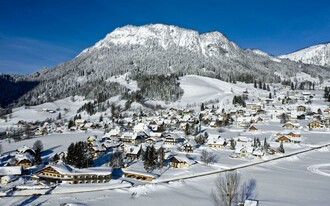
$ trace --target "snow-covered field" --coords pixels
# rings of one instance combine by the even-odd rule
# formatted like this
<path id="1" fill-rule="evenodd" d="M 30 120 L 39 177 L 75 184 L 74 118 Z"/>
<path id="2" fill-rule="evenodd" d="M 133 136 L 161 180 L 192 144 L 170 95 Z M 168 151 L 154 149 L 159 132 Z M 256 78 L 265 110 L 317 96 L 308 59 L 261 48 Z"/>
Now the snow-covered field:
<path id="1" fill-rule="evenodd" d="M 262 206 L 277 206 L 281 205 L 290 206 L 301 205 L 299 206 L 322 205 L 328 205 L 330 198 L 329 193 L 330 173 L 329 169 L 330 155 L 329 148 L 325 148 L 317 150 L 253 167 L 238 170 L 244 180 L 254 178 L 257 182 L 257 198 Z M 26 205 L 41 205 L 48 206 L 59 205 L 62 203 L 75 203 L 79 205 L 93 205 L 97 206 L 108 205 L 141 205 L 145 206 L 154 205 L 170 205 L 177 206 L 187 205 L 191 206 L 208 205 L 212 205 L 211 199 L 210 195 L 217 175 L 209 175 L 211 176 L 200 177 L 192 179 L 167 183 L 146 185 L 125 189 L 106 190 L 95 192 L 54 195 L 44 195 L 33 199 Z M 0 199 L 0 204 L 6 206 L 20 204 L 31 197 L 7 197 Z M 136 191 L 136 196 L 132 196 Z"/>
<path id="2" fill-rule="evenodd" d="M 88 102 L 84 98 L 79 96 L 74 96 L 76 97 L 67 98 L 53 102 L 50 102 L 35 106 L 25 107 L 24 106 L 13 109 L 12 118 L 8 121 L 0 119 L 0 131 L 3 131 L 11 127 L 15 126 L 16 123 L 21 120 L 29 122 L 30 121 L 43 121 L 47 119 L 47 118 L 51 118 L 56 119 L 61 112 L 62 119 L 68 118 L 69 119 L 73 117 L 81 106 Z M 49 112 L 45 110 L 51 110 L 55 112 L 53 113 Z"/>
<path id="3" fill-rule="evenodd" d="M 156 101 L 149 101 L 149 103 L 154 103 L 168 108 L 173 107 L 177 108 L 194 107 L 199 108 L 201 103 L 205 103 L 207 104 L 219 106 L 220 111 L 222 108 L 229 109 L 232 105 L 232 100 L 235 95 L 241 95 L 246 89 L 249 93 L 250 97 L 254 97 L 259 96 L 266 97 L 269 92 L 259 89 L 255 89 L 253 84 L 248 84 L 240 82 L 237 82 L 237 84 L 231 84 L 217 79 L 195 75 L 186 75 L 179 78 L 180 86 L 184 91 L 183 95 L 178 101 L 171 103 L 165 104 L 164 102 Z"/>

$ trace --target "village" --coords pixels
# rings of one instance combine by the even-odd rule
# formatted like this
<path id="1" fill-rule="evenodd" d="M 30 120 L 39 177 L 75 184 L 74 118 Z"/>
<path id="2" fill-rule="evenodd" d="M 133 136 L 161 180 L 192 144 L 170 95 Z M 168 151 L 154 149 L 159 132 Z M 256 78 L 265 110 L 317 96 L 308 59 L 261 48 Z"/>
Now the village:
<path id="1" fill-rule="evenodd" d="M 138 184 L 154 183 L 179 179 L 186 176 L 197 176 L 204 173 L 225 170 L 239 165 L 260 162 L 329 142 L 330 122 L 330 108 L 323 92 L 328 90 L 320 86 L 314 90 L 291 90 L 287 87 L 277 88 L 277 96 L 274 91 L 266 98 L 250 95 L 248 88 L 243 93 L 234 95 L 232 105 L 228 110 L 219 108 L 215 105 L 202 103 L 196 108 L 171 108 L 160 110 L 145 110 L 125 112 L 121 115 L 112 116 L 100 115 L 97 120 L 83 119 L 87 115 L 76 114 L 71 120 L 65 120 L 60 117 L 61 111 L 44 108 L 40 113 L 49 113 L 57 116 L 56 120 L 30 122 L 22 120 L 16 122 L 15 127 L 20 128 L 19 141 L 7 138 L 1 140 L 0 174 L 1 178 L 0 191 L 0 196 L 25 195 L 35 195 L 48 194 L 64 185 L 74 185 L 91 184 L 96 185 L 127 182 L 131 185 Z M 61 151 L 52 149 L 48 142 L 50 138 L 58 144 L 63 144 Z M 17 141 L 21 146 L 10 150 L 8 145 L 15 145 Z M 65 138 L 67 143 L 61 143 Z M 79 155 L 79 160 L 73 157 Z M 6 131 L 7 135 L 12 131 Z"/>

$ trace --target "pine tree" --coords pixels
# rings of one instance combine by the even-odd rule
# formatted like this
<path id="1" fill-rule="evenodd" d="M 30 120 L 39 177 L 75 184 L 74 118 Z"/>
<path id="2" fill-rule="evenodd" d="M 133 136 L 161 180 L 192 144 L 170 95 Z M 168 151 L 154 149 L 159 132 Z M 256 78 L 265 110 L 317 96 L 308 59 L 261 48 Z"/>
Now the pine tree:
<path id="1" fill-rule="evenodd" d="M 147 146 L 144 156 L 144 160 L 143 165 L 144 163 L 144 168 L 149 172 L 153 171 L 157 166 L 157 152 L 153 145 L 151 146 Z"/>
<path id="2" fill-rule="evenodd" d="M 163 168 L 165 165 L 165 149 L 162 147 L 160 147 L 158 151 L 158 164 L 160 168 Z"/>
<path id="3" fill-rule="evenodd" d="M 71 143 L 68 149 L 67 154 L 65 161 L 68 164 L 73 165 L 79 168 L 85 168 L 91 166 L 93 162 L 93 158 L 91 153 L 86 142 L 80 141 L 76 143 Z"/>
<path id="4" fill-rule="evenodd" d="M 236 143 L 234 139 L 230 139 L 230 149 L 235 150 L 236 146 Z"/>
<path id="5" fill-rule="evenodd" d="M 283 141 L 280 142 L 279 152 L 281 153 L 285 153 L 284 146 L 283 145 Z"/>
<path id="6" fill-rule="evenodd" d="M 185 135 L 187 136 L 191 134 L 190 131 L 190 126 L 187 122 L 186 124 L 185 129 Z"/>
<path id="7" fill-rule="evenodd" d="M 68 129 L 69 129 L 75 125 L 74 121 L 72 120 L 71 119 L 68 123 Z"/>
<path id="8" fill-rule="evenodd" d="M 266 137 L 264 140 L 264 151 L 267 153 L 269 149 L 269 144 L 267 142 Z"/>
<path id="9" fill-rule="evenodd" d="M 259 138 L 257 138 L 257 145 L 260 149 L 261 146 L 261 143 Z"/>
<path id="10" fill-rule="evenodd" d="M 111 167 L 114 167 L 112 168 L 117 169 L 122 168 L 123 164 L 123 155 L 121 151 L 117 150 L 114 153 L 113 151 L 112 157 L 110 163 Z"/>
<path id="11" fill-rule="evenodd" d="M 204 102 L 203 104 L 202 102 L 200 110 L 203 111 L 205 110 Z"/>
<path id="12" fill-rule="evenodd" d="M 52 161 L 55 162 L 59 160 L 60 160 L 60 158 L 58 154 L 56 153 L 53 157 Z"/>
<path id="13" fill-rule="evenodd" d="M 60 111 L 57 118 L 59 120 L 62 118 L 61 115 Z"/>
<path id="14" fill-rule="evenodd" d="M 266 90 L 266 84 L 264 82 L 263 85 L 262 89 L 265 90 Z"/>
<path id="15" fill-rule="evenodd" d="M 40 165 L 42 162 L 41 155 L 41 151 L 39 148 L 35 150 L 35 157 L 34 161 L 35 165 Z"/>

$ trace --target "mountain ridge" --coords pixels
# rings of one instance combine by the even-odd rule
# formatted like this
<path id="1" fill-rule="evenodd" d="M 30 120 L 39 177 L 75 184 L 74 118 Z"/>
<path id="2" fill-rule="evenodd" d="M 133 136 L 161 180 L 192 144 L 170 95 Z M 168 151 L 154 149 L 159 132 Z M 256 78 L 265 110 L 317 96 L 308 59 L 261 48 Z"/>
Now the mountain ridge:
<path id="1" fill-rule="evenodd" d="M 29 104 L 38 104 L 48 101 L 52 101 L 74 95 L 81 95 L 91 99 L 103 100 L 114 95 L 132 96 L 127 89 L 114 82 L 105 81 L 111 77 L 128 73 L 128 79 L 135 80 L 140 88 L 135 97 L 151 98 L 156 100 L 177 101 L 181 95 L 179 86 L 176 82 L 179 76 L 191 74 L 210 77 L 230 82 L 241 81 L 250 83 L 254 81 L 273 82 L 279 82 L 292 76 L 298 72 L 306 72 L 314 77 L 323 76 L 330 76 L 329 68 L 298 63 L 285 59 L 279 59 L 264 52 L 241 48 L 220 32 L 216 31 L 203 33 L 171 25 L 155 24 L 150 24 L 142 26 L 136 26 L 130 25 L 118 28 L 114 30 L 92 46 L 84 50 L 73 59 L 59 64 L 52 68 L 46 68 L 19 78 L 23 80 L 38 82 L 37 86 L 18 99 L 16 105 Z M 157 82 L 162 80 L 162 84 Z"/>
<path id="2" fill-rule="evenodd" d="M 330 67 L 330 42 L 326 42 L 326 43 L 317 44 L 312 46 L 297 50 L 297 51 L 287 54 L 279 56 L 279 58 L 283 59 L 285 58 L 290 59 L 290 60 L 299 62 L 300 61 L 307 64 L 312 64 L 322 66 Z"/>

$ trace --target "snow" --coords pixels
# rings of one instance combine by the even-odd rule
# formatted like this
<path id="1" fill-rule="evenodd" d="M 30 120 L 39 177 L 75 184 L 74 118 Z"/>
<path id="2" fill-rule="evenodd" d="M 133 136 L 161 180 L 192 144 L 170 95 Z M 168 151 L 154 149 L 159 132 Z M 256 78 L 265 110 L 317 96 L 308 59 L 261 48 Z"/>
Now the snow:
<path id="1" fill-rule="evenodd" d="M 312 46 L 295 52 L 286 55 L 282 55 L 278 57 L 284 59 L 286 58 L 297 62 L 301 61 L 304 63 L 308 64 L 312 64 L 324 66 L 330 66 L 330 43 L 325 43 L 327 44 L 321 44 Z"/>
<path id="2" fill-rule="evenodd" d="M 70 97 L 52 102 L 48 102 L 40 105 L 35 106 L 25 107 L 24 106 L 13 109 L 12 117 L 9 121 L 5 122 L 4 120 L 0 120 L 0 131 L 4 131 L 6 129 L 15 125 L 18 121 L 22 120 L 27 122 L 42 121 L 46 120 L 47 118 L 51 118 L 56 119 L 61 112 L 62 119 L 69 119 L 74 116 L 79 108 L 87 102 L 84 97 L 76 96 L 74 97 Z M 54 113 L 47 112 L 47 110 L 57 111 Z M 66 111 L 63 109 L 67 109 Z"/>
<path id="3" fill-rule="evenodd" d="M 103 39 L 95 44 L 93 47 L 83 50 L 78 56 L 96 49 L 110 48 L 111 44 L 120 45 L 140 45 L 145 47 L 150 46 L 149 42 L 160 46 L 165 50 L 174 45 L 179 47 L 183 47 L 188 49 L 193 52 L 200 52 L 206 56 L 212 56 L 219 55 L 218 50 L 221 48 L 228 52 L 239 49 L 237 45 L 226 38 L 222 33 L 218 32 L 211 32 L 200 34 L 196 31 L 177 27 L 178 26 L 159 24 L 151 24 L 143 26 L 136 26 L 130 25 L 115 29 L 114 31 L 110 33 Z"/>
<path id="4" fill-rule="evenodd" d="M 265 52 L 257 49 L 252 49 L 252 53 L 253 52 L 256 54 L 266 57 L 270 58 L 271 60 L 279 63 L 280 61 L 281 63 L 281 60 L 277 58 L 273 57 Z"/>
<path id="5" fill-rule="evenodd" d="M 304 206 L 313 205 L 328 205 L 330 198 L 328 194 L 328 190 L 329 176 L 319 175 L 306 170 L 309 166 L 316 165 L 321 169 L 329 160 L 329 152 L 320 152 L 316 150 L 311 152 L 299 155 L 293 160 L 285 159 L 239 170 L 243 180 L 254 178 L 257 183 L 257 198 L 261 204 L 267 206 L 290 205 L 300 205 Z M 189 205 L 193 206 L 206 205 L 213 205 L 210 196 L 212 189 L 214 189 L 214 182 L 217 176 L 216 174 L 213 175 L 166 183 L 142 185 L 130 188 L 126 188 L 110 190 L 104 189 L 109 185 L 103 184 L 104 190 L 95 192 L 85 192 L 70 194 L 56 194 L 41 196 L 33 201 L 34 205 L 42 204 L 46 206 L 55 205 L 59 205 L 62 203 L 70 203 L 93 206 L 97 206 L 109 205 L 109 201 L 113 205 L 128 205 L 147 206 L 156 204 L 160 206 L 165 205 Z M 9 205 L 18 200 L 24 201 L 19 197 L 7 197 L 0 199 L 0 204 L 5 206 Z M 90 183 L 85 185 L 78 186 L 92 191 L 96 188 Z M 76 185 L 63 185 L 60 190 L 71 190 Z"/>
<path id="6" fill-rule="evenodd" d="M 139 89 L 137 83 L 137 81 L 131 80 L 129 77 L 129 73 L 125 73 L 124 75 L 117 76 L 113 76 L 106 80 L 108 82 L 116 82 L 132 91 L 138 91 Z"/>

